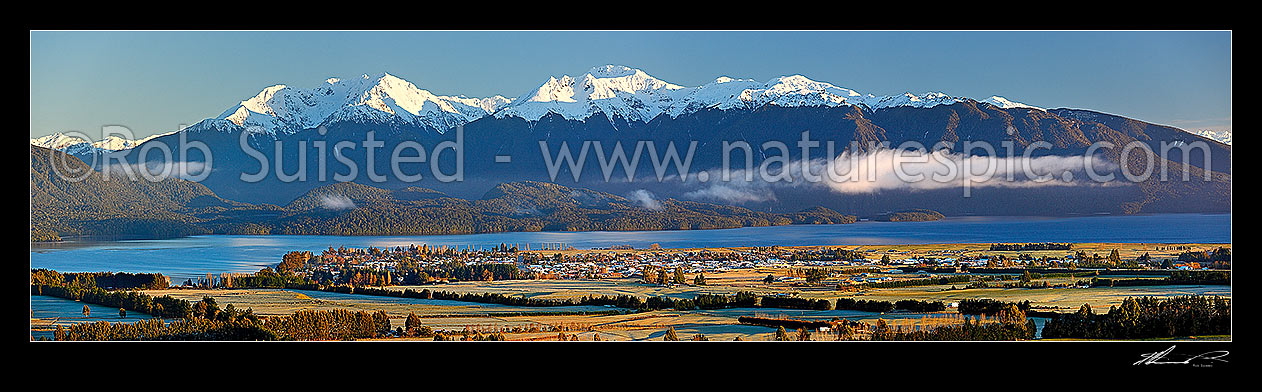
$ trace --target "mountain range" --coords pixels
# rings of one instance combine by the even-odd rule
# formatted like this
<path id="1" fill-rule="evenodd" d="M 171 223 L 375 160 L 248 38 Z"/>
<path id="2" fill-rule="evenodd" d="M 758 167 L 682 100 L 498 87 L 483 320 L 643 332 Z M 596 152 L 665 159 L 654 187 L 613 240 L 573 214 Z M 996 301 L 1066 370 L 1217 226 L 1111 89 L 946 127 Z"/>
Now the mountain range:
<path id="1" fill-rule="evenodd" d="M 824 107 L 860 106 L 870 111 L 895 107 L 930 107 L 970 100 L 937 92 L 876 96 L 812 80 L 800 75 L 784 76 L 765 81 L 721 77 L 703 86 L 685 87 L 660 80 L 640 70 L 618 65 L 606 65 L 592 68 L 581 76 L 551 77 L 536 89 L 514 98 L 499 96 L 484 98 L 436 95 L 396 76 L 384 73 L 349 79 L 331 78 L 315 88 L 305 89 L 281 84 L 271 86 L 204 122 L 225 121 L 241 127 L 254 127 L 268 134 L 288 134 L 341 122 L 377 122 L 405 124 L 442 132 L 488 116 L 498 118 L 515 117 L 535 122 L 552 113 L 568 120 L 585 120 L 598 113 L 632 122 L 648 122 L 661 115 L 675 117 L 704 110 L 754 109 L 768 105 L 783 107 Z M 32 145 L 58 149 L 88 141 L 55 134 L 31 140 Z M 131 148 L 166 133 L 136 140 L 128 140 L 115 137 L 91 144 L 98 148 L 114 151 Z M 978 101 L 1006 109 L 1019 108 L 1042 109 L 995 96 Z"/>
<path id="2" fill-rule="evenodd" d="M 346 173 L 332 157 L 305 150 L 320 141 L 331 147 L 340 141 L 362 142 L 370 132 L 385 144 L 370 155 L 362 148 L 345 150 L 342 157 L 359 165 L 360 175 L 354 182 L 387 192 L 414 192 L 419 188 L 454 199 L 477 201 L 507 183 L 550 184 L 608 194 L 628 200 L 654 194 L 652 202 L 699 203 L 786 215 L 810 206 L 862 216 L 928 208 L 949 215 L 1058 215 L 1157 212 L 1230 212 L 1231 145 L 1175 128 L 1085 109 L 1039 108 L 998 96 L 978 100 L 935 92 L 874 96 L 794 74 L 761 81 L 723 77 L 699 86 L 679 86 L 630 67 L 604 64 L 578 76 L 549 77 L 537 87 L 514 98 L 437 95 L 387 73 L 345 79 L 331 78 L 313 89 L 275 85 L 185 129 L 138 140 L 111 139 L 93 143 L 57 134 L 31 140 L 31 145 L 64 151 L 100 171 L 107 156 L 131 165 L 206 163 L 200 151 L 178 151 L 179 139 L 205 143 L 214 152 L 212 172 L 198 183 L 226 202 L 258 206 L 268 211 L 288 210 L 316 190 L 342 189 L 338 180 L 310 175 L 306 181 L 280 181 L 273 166 L 261 182 L 242 181 L 241 175 L 262 170 L 257 157 L 246 152 L 241 141 L 272 163 L 281 157 L 286 175 L 303 164 L 311 172 L 323 159 L 336 166 L 331 173 Z M 1186 159 L 1190 181 L 1115 182 L 1103 185 L 1078 182 L 1036 187 L 991 187 L 973 190 L 971 197 L 962 197 L 958 189 L 887 189 L 863 193 L 840 193 L 823 186 L 769 183 L 707 183 L 675 177 L 656 182 L 649 157 L 639 160 L 635 179 L 627 180 L 618 169 L 611 180 L 604 180 L 596 151 L 582 165 L 584 177 L 574 180 L 568 167 L 555 177 L 549 176 L 540 141 L 554 151 L 564 143 L 577 155 L 584 142 L 600 142 L 606 150 L 620 142 L 629 154 L 639 141 L 653 141 L 660 149 L 672 143 L 683 153 L 693 141 L 697 144 L 689 175 L 719 167 L 724 163 L 723 142 L 746 141 L 756 149 L 748 162 L 736 157 L 733 166 L 757 167 L 773 158 L 756 148 L 766 142 L 784 142 L 791 162 L 824 158 L 822 148 L 806 155 L 794 147 L 805 130 L 815 139 L 835 142 L 839 149 L 855 144 L 916 142 L 926 146 L 973 141 L 1024 148 L 1039 141 L 1050 144 L 1035 156 L 1070 157 L 1088 154 L 1093 143 L 1108 142 L 1120 147 L 1136 140 L 1159 152 L 1163 143 L 1204 143 L 1207 147 L 1153 162 L 1178 176 Z M 428 148 L 463 139 L 464 181 L 444 182 L 430 174 L 415 182 L 394 176 L 388 163 L 392 150 L 402 143 L 415 142 Z M 1113 149 L 1093 152 L 1100 160 L 1113 164 L 1110 173 L 1143 172 L 1144 164 Z M 173 155 L 140 158 L 136 148 L 149 143 L 165 143 Z M 443 168 L 455 167 L 453 153 L 429 157 Z M 411 208 L 428 208 L 394 196 L 381 201 Z M 364 206 L 352 200 L 353 209 L 322 209 L 329 214 L 354 214 Z M 365 168 L 384 175 L 381 181 L 364 177 Z M 511 156 L 511 163 L 498 162 L 500 156 Z"/>

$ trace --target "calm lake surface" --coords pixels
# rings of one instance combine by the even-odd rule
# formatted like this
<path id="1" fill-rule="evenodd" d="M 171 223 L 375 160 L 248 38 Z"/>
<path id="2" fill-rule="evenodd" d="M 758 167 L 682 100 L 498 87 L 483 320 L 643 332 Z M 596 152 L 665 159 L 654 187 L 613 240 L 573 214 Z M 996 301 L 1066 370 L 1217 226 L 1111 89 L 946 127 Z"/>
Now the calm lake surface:
<path id="1" fill-rule="evenodd" d="M 1146 215 L 1051 218 L 1039 217 L 960 217 L 931 222 L 862 222 L 840 225 L 798 225 L 712 230 L 611 232 L 544 232 L 425 236 L 250 236 L 216 235 L 159 240 L 130 240 L 99 242 L 70 241 L 53 244 L 32 244 L 30 259 L 31 268 L 44 268 L 67 272 L 113 271 L 118 272 L 155 272 L 167 274 L 174 284 L 210 273 L 251 272 L 279 263 L 283 253 L 296 250 L 318 252 L 322 249 L 344 246 L 356 248 L 419 245 L 469 246 L 488 247 L 502 244 L 531 244 L 531 249 L 538 249 L 539 243 L 563 243 L 581 249 L 625 244 L 640 248 L 656 243 L 666 248 L 742 246 L 866 245 L 956 243 L 1083 242 L 1156 243 L 1231 243 L 1231 214 L 1157 214 Z"/>

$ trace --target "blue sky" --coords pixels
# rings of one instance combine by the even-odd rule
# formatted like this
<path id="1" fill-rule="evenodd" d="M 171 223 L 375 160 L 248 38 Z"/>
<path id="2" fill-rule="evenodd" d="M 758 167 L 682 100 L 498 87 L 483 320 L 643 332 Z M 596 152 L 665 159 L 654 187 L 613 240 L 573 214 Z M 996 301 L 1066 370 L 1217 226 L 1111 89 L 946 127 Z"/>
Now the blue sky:
<path id="1" fill-rule="evenodd" d="M 1034 106 L 1087 108 L 1188 129 L 1231 129 L 1231 32 L 31 32 L 31 138 L 71 129 L 95 136 L 103 125 L 125 125 L 140 137 L 177 128 L 215 115 L 275 83 L 314 88 L 329 77 L 347 77 L 386 71 L 439 95 L 518 96 L 541 85 L 549 76 L 578 75 L 596 64 L 626 64 L 678 85 L 695 86 L 723 76 L 764 80 L 794 73 L 874 95 L 935 91 L 978 99 L 999 95 Z"/>

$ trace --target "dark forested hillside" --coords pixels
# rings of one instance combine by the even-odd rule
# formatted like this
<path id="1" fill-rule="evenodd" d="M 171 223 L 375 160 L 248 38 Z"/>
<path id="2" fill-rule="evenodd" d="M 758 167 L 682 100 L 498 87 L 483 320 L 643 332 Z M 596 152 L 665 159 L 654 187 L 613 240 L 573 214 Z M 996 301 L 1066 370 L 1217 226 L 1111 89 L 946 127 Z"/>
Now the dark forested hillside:
<path id="1" fill-rule="evenodd" d="M 387 191 L 360 184 L 346 183 L 327 186 L 310 191 L 290 205 L 290 211 L 274 223 L 278 234 L 453 234 L 508 231 L 676 230 L 729 228 L 807 223 L 852 223 L 856 218 L 823 208 L 788 214 L 757 212 L 744 208 L 669 199 L 657 200 L 650 207 L 617 195 L 542 182 L 525 181 L 497 185 L 480 200 L 469 201 L 415 188 Z M 318 207 L 320 202 L 342 197 L 354 203 L 354 207 L 347 205 Z M 419 194 L 433 197 L 408 198 Z"/>
<path id="2" fill-rule="evenodd" d="M 354 183 L 337 183 L 313 189 L 282 208 L 268 204 L 254 205 L 222 199 L 201 184 L 177 179 L 150 182 L 145 180 L 129 181 L 116 176 L 107 181 L 98 172 L 91 172 L 81 181 L 66 180 L 53 171 L 52 163 L 63 164 L 71 171 L 86 173 L 91 170 L 75 157 L 47 149 L 31 147 L 31 229 L 32 241 L 51 241 L 75 235 L 162 237 L 202 234 L 317 234 L 340 235 L 448 234 L 516 231 L 660 230 L 728 228 L 806 223 L 852 223 L 856 218 L 825 208 L 814 208 L 796 213 L 782 214 L 753 211 L 745 208 L 670 199 L 634 201 L 618 195 L 548 183 L 528 181 L 500 184 L 477 201 L 456 198 L 428 189 L 414 187 L 390 190 Z"/>
<path id="3" fill-rule="evenodd" d="M 106 180 L 77 158 L 53 150 L 32 146 L 30 150 L 31 166 L 30 179 L 32 240 L 55 240 L 64 235 L 133 235 L 157 237 L 207 233 L 206 229 L 193 225 L 198 220 L 188 214 L 220 211 L 244 204 L 221 199 L 203 185 L 178 179 L 168 179 L 156 182 L 146 181 L 129 181 L 125 176 L 115 175 Z M 69 177 L 83 179 L 75 180 L 64 178 L 54 171 L 54 164 Z"/>

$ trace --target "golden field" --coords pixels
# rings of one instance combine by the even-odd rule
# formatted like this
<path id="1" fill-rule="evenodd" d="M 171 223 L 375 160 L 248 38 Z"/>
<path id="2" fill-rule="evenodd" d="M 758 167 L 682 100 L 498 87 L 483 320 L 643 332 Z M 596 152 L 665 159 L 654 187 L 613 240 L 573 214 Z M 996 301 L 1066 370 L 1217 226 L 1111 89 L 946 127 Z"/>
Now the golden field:
<path id="1" fill-rule="evenodd" d="M 152 296 L 168 295 L 196 302 L 206 296 L 214 297 L 221 307 L 231 304 L 239 310 L 250 309 L 260 316 L 280 316 L 303 310 L 345 309 L 370 311 L 385 310 L 394 326 L 401 326 L 411 312 L 422 317 L 422 323 L 440 331 L 455 332 L 463 331 L 505 332 L 509 340 L 556 340 L 558 331 L 578 335 L 580 340 L 644 340 L 661 340 L 667 329 L 673 327 L 682 340 L 699 333 L 712 340 L 772 340 L 774 328 L 738 324 L 738 316 L 786 317 L 805 319 L 843 318 L 873 323 L 878 317 L 905 328 L 951 322 L 957 315 L 952 309 L 934 314 L 899 312 L 880 314 L 840 310 L 821 311 L 760 308 L 680 311 L 666 310 L 636 313 L 604 314 L 617 309 L 594 306 L 531 307 L 278 289 L 201 290 L 171 289 L 145 291 Z M 841 297 L 887 301 L 910 299 L 956 302 L 969 298 L 988 298 L 1003 301 L 1030 301 L 1036 309 L 1067 312 L 1089 303 L 1098 313 L 1120 303 L 1126 297 L 1150 296 L 1207 295 L 1231 297 L 1231 286 L 1165 286 L 1026 289 L 981 288 L 967 289 L 950 285 L 840 291 L 835 283 L 848 276 L 843 267 L 821 285 L 809 286 L 785 282 L 763 283 L 765 275 L 786 276 L 791 272 L 777 267 L 706 274 L 707 285 L 648 285 L 630 279 L 582 280 L 525 280 L 453 283 L 421 286 L 393 286 L 394 291 L 409 289 L 469 293 L 496 293 L 543 299 L 562 299 L 596 295 L 666 296 L 687 299 L 703 293 L 726 294 L 749 290 L 762 295 L 785 293 L 807 298 L 832 300 Z M 1092 244 L 1075 244 L 1074 251 L 990 252 L 988 244 L 859 246 L 847 247 L 868 252 L 870 257 L 888 254 L 894 260 L 924 257 L 958 257 L 964 255 L 1022 254 L 1059 257 L 1079 250 L 1106 255 L 1116 248 L 1124 259 L 1148 253 L 1154 257 L 1168 257 L 1183 252 L 1165 244 Z M 882 271 L 871 275 L 903 279 L 916 278 L 921 275 L 891 273 L 892 267 L 881 267 Z M 1086 277 L 1042 279 L 1051 284 L 1070 284 Z M 1191 249 L 1210 249 L 1225 245 L 1218 244 L 1180 244 Z M 569 250 L 565 251 L 530 251 L 542 253 L 602 252 Z M 714 252 L 736 251 L 744 248 L 709 248 Z M 558 312 L 602 312 L 598 314 L 554 314 Z M 609 252 L 651 252 L 647 250 L 618 250 Z"/>

